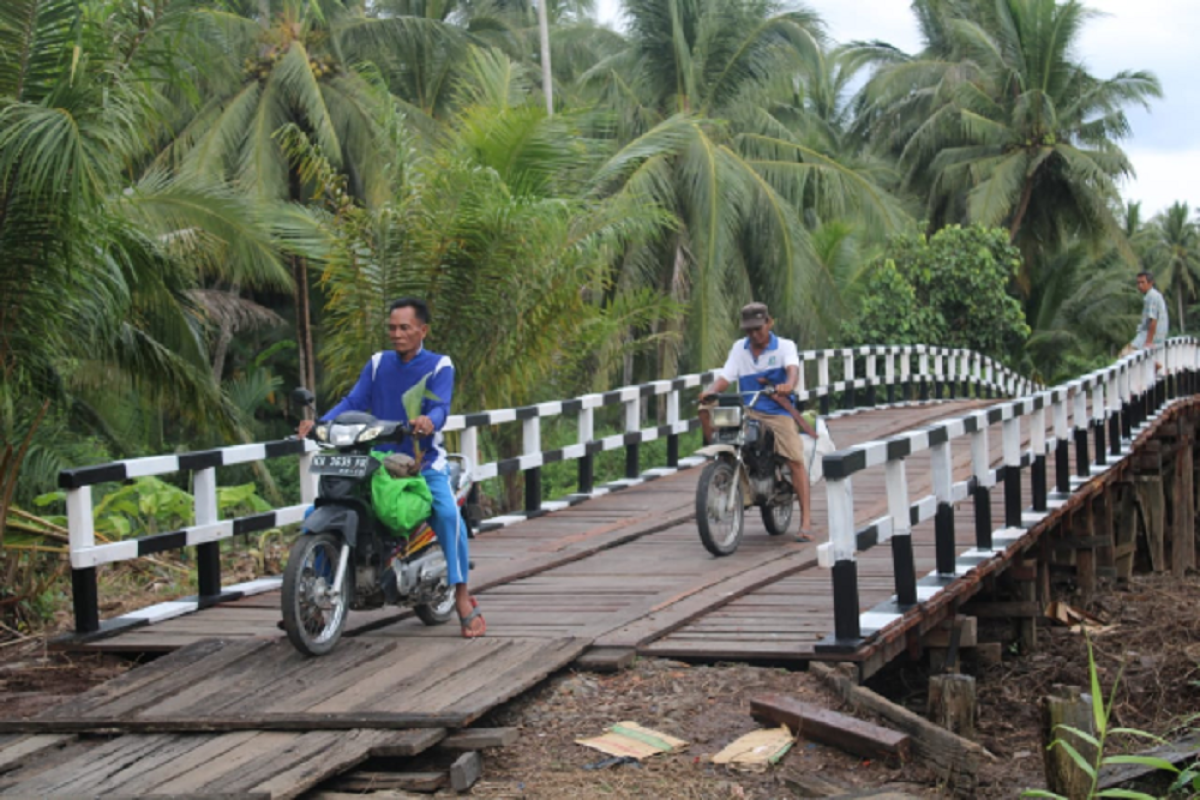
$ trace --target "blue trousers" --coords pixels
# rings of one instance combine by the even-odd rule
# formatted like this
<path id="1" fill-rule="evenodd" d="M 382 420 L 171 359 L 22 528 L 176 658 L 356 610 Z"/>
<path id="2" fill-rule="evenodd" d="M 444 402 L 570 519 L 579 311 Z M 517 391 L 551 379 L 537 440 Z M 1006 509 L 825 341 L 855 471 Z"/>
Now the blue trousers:
<path id="1" fill-rule="evenodd" d="M 430 523 L 443 550 L 448 566 L 448 582 L 451 586 L 467 583 L 469 567 L 468 537 L 466 527 L 459 510 L 446 472 L 430 469 L 422 471 L 433 497 L 432 512 Z"/>

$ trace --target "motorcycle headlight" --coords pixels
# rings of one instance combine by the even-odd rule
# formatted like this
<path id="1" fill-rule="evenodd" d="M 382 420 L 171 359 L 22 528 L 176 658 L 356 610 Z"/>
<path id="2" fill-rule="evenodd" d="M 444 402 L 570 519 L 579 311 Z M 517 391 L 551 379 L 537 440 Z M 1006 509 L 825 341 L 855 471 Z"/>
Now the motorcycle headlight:
<path id="1" fill-rule="evenodd" d="M 333 425 L 330 430 L 329 435 L 329 442 L 335 446 L 345 446 L 354 444 L 357 441 L 360 434 L 367 426 L 363 424 L 356 424 L 352 425 Z"/>
<path id="2" fill-rule="evenodd" d="M 380 425 L 374 425 L 376 426 L 367 427 L 358 434 L 356 441 L 359 442 L 365 442 L 370 441 L 378 437 L 383 432 L 384 427 Z"/>
<path id="3" fill-rule="evenodd" d="M 742 409 L 738 407 L 717 407 L 710 410 L 712 422 L 716 427 L 737 427 L 741 425 L 742 415 Z"/>
<path id="4" fill-rule="evenodd" d="M 329 426 L 324 424 L 315 426 L 314 434 L 317 440 L 323 442 L 328 442 L 329 438 Z"/>

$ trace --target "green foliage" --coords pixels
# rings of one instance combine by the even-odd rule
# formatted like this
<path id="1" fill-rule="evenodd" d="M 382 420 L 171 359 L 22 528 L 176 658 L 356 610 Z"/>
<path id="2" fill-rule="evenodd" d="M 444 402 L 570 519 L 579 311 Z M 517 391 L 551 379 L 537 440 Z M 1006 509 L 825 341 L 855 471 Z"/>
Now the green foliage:
<path id="1" fill-rule="evenodd" d="M 138 538 L 194 525 L 194 497 L 189 492 L 153 476 L 143 476 L 122 485 L 102 497 L 94 508 L 95 530 L 99 538 L 111 540 Z M 273 506 L 260 497 L 253 482 L 236 486 L 222 486 L 217 489 L 218 513 L 222 519 L 270 511 Z M 61 503 L 65 496 L 62 492 L 53 492 L 36 498 L 36 504 L 42 508 Z M 59 515 L 49 515 L 44 518 L 54 524 L 66 526 L 66 517 Z"/>
<path id="2" fill-rule="evenodd" d="M 1020 264 L 1020 257 L 1002 229 L 950 226 L 929 237 L 914 232 L 890 239 L 883 257 L 866 273 L 858 293 L 858 308 L 842 326 L 844 344 L 927 344 L 973 350 L 1010 361 L 1030 334 L 1020 302 L 1008 292 Z"/>
<path id="3" fill-rule="evenodd" d="M 1200 773 L 1193 768 L 1181 769 L 1167 760 L 1158 757 L 1137 755 L 1105 755 L 1109 739 L 1112 735 L 1123 735 L 1165 744 L 1161 737 L 1136 729 L 1111 726 L 1116 696 L 1124 669 L 1122 664 L 1106 702 L 1100 683 L 1098 670 L 1090 638 L 1087 641 L 1091 705 L 1094 734 L 1066 725 L 1060 725 L 1059 730 L 1088 745 L 1095 753 L 1094 760 L 1088 761 L 1068 739 L 1060 737 L 1053 740 L 1048 748 L 1058 747 L 1066 751 L 1075 763 L 1092 781 L 1085 799 L 1109 797 L 1133 800 L 1156 800 L 1155 796 L 1140 792 L 1117 788 L 1097 790 L 1101 772 L 1104 767 L 1122 765 L 1138 765 L 1168 772 L 1177 776 L 1169 791 L 1173 792 L 1188 789 L 1200 789 Z M 1064 796 L 1043 790 L 1026 790 L 1021 796 L 1069 800 Z"/>

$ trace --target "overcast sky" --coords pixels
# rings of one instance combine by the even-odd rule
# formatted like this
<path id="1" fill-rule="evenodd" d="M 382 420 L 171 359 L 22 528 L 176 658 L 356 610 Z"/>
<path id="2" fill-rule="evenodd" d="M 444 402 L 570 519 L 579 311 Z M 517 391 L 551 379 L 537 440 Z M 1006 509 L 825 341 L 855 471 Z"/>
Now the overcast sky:
<path id="1" fill-rule="evenodd" d="M 1085 6 L 1105 14 L 1085 26 L 1078 53 L 1094 76 L 1107 79 L 1122 70 L 1151 70 L 1159 79 L 1166 95 L 1147 112 L 1139 108 L 1126 109 L 1133 129 L 1131 137 L 1121 143 L 1136 169 L 1137 177 L 1121 187 L 1127 200 L 1141 200 L 1146 218 L 1179 201 L 1188 202 L 1193 212 L 1200 208 L 1200 49 L 1194 41 L 1200 30 L 1200 0 L 1085 0 Z M 807 6 L 817 11 L 826 23 L 831 37 L 839 42 L 861 39 L 880 39 L 912 53 L 921 47 L 914 18 L 907 0 L 808 0 Z M 596 0 L 599 19 L 620 29 L 620 0 Z"/>

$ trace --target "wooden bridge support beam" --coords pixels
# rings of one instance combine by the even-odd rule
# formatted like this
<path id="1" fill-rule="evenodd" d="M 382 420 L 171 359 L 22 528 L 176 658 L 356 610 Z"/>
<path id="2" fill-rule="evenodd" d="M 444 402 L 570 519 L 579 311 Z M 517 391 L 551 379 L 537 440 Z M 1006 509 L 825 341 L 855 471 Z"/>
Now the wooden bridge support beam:
<path id="1" fill-rule="evenodd" d="M 1128 581 L 1132 576 L 1137 550 L 1137 514 L 1134 499 L 1134 483 L 1122 482 L 1113 485 L 1111 503 L 1114 537 L 1114 558 L 1117 580 Z"/>
<path id="2" fill-rule="evenodd" d="M 1175 458 L 1172 526 L 1171 535 L 1172 571 L 1175 576 L 1183 576 L 1187 570 L 1195 567 L 1195 495 L 1193 451 L 1190 428 L 1181 419 L 1179 424 L 1180 442 Z"/>
<path id="3" fill-rule="evenodd" d="M 1107 487 L 1095 497 L 1089 505 L 1092 535 L 1097 544 L 1096 555 L 1096 568 L 1098 578 L 1116 579 L 1117 575 L 1115 563 L 1115 545 L 1111 489 Z"/>

